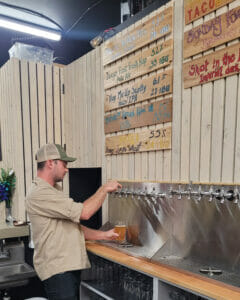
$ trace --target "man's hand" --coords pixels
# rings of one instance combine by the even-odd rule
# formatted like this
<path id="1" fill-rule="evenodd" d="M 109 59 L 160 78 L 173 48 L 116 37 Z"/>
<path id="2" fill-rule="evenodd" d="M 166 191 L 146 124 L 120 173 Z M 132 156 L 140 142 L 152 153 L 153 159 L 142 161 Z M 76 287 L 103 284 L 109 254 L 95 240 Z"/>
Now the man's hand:
<path id="1" fill-rule="evenodd" d="M 113 230 L 115 229 L 112 229 L 104 232 L 104 238 L 102 239 L 107 240 L 114 240 L 118 238 L 119 236 L 120 235 Z"/>
<path id="2" fill-rule="evenodd" d="M 115 180 L 111 181 L 110 181 L 103 185 L 104 188 L 107 193 L 116 191 L 118 188 L 122 188 L 122 185 L 120 184 Z"/>
<path id="3" fill-rule="evenodd" d="M 86 240 L 114 240 L 118 238 L 119 237 L 118 233 L 114 232 L 114 229 L 109 230 L 107 231 L 97 230 L 86 227 L 82 225 L 80 225 L 82 230 L 83 230 L 84 235 Z"/>

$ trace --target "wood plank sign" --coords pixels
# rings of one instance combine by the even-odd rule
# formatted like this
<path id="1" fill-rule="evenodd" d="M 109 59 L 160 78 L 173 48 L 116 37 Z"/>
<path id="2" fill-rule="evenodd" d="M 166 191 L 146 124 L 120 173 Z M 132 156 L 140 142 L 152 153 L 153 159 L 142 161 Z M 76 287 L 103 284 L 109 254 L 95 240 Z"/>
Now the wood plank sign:
<path id="1" fill-rule="evenodd" d="M 141 132 L 115 136 L 110 137 L 106 137 L 105 150 L 106 155 L 122 154 L 126 153 L 137 152 L 150 151 L 167 149 L 171 149 L 171 127 L 166 127 L 168 128 L 164 128 L 153 130 L 148 130 Z"/>
<path id="2" fill-rule="evenodd" d="M 140 107 L 136 107 L 127 109 L 127 108 L 119 112 L 113 113 L 115 114 L 105 115 L 105 133 L 109 133 L 146 126 L 167 122 L 172 122 L 172 99 L 168 98 L 170 99 L 166 99 L 145 105 Z"/>
<path id="3" fill-rule="evenodd" d="M 229 41 L 239 37 L 240 35 L 240 6 L 231 10 L 224 14 L 220 15 L 215 18 L 208 21 L 184 33 L 184 58 L 194 55 L 201 52 Z"/>
<path id="4" fill-rule="evenodd" d="M 117 108 L 132 104 L 146 100 L 151 98 L 160 96 L 166 94 L 172 93 L 173 78 L 173 74 L 172 69 L 160 73 L 152 75 L 136 82 L 131 82 L 124 86 L 119 86 L 115 88 L 111 89 L 105 91 L 105 111 L 109 111 Z"/>
<path id="5" fill-rule="evenodd" d="M 171 39 L 162 43 L 158 42 L 157 45 L 152 46 L 148 49 L 140 53 L 135 54 L 134 56 L 128 57 L 122 61 L 123 60 L 117 60 L 116 64 L 105 67 L 104 72 L 104 88 L 107 89 L 135 78 L 158 69 L 165 67 L 171 63 L 173 58 L 173 40 Z"/>
<path id="6" fill-rule="evenodd" d="M 0 128 L 0 161 L 2 161 L 2 152 L 1 139 L 1 126 Z"/>
<path id="7" fill-rule="evenodd" d="M 185 0 L 184 2 L 185 20 L 185 24 L 186 24 L 190 23 L 219 8 L 235 0 Z"/>
<path id="8" fill-rule="evenodd" d="M 203 57 L 191 61 L 187 63 L 183 64 L 184 82 L 184 88 L 188 88 L 193 86 L 202 84 L 228 76 L 235 74 L 240 72 L 240 43 L 239 43 L 223 49 L 212 53 Z"/>
<path id="9" fill-rule="evenodd" d="M 103 64 L 105 65 L 114 61 L 154 41 L 172 32 L 172 24 L 173 8 L 169 7 L 164 10 L 155 16 L 151 18 L 144 23 L 139 25 L 130 31 L 126 33 L 119 39 L 111 39 L 105 42 L 103 46 Z"/>

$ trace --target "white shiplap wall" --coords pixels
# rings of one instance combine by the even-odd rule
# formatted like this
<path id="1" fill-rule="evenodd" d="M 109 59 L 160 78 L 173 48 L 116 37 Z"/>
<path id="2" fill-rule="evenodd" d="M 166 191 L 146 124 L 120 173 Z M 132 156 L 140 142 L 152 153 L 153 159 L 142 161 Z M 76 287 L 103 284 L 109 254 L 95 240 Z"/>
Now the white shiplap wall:
<path id="1" fill-rule="evenodd" d="M 15 59 L 10 59 L 0 70 L 0 121 L 1 133 L 2 155 L 2 161 L 0 161 L 0 168 L 13 168 L 16 174 L 16 189 L 13 200 L 13 216 L 20 220 L 26 220 L 25 205 L 25 196 L 33 178 L 36 174 L 36 167 L 35 154 L 39 147 L 48 142 L 53 142 L 63 144 L 65 143 L 63 118 L 64 110 L 63 106 L 64 96 L 61 91 L 61 86 L 63 82 L 62 68 L 55 66 L 38 63 Z"/>

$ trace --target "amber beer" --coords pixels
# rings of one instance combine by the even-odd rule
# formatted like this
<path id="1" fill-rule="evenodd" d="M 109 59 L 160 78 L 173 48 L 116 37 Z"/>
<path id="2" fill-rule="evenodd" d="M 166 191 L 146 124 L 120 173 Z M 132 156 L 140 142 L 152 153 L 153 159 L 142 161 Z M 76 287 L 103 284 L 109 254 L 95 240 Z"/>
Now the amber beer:
<path id="1" fill-rule="evenodd" d="M 126 241 L 126 225 L 115 225 L 114 230 L 115 232 L 119 234 L 119 235 L 116 239 L 116 241 L 121 242 L 119 243 Z"/>

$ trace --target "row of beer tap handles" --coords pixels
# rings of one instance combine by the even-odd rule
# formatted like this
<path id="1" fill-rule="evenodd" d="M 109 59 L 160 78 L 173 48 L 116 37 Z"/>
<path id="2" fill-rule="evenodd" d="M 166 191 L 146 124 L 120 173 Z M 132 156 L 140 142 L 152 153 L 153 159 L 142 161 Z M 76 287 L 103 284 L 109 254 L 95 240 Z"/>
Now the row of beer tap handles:
<path id="1" fill-rule="evenodd" d="M 222 187 L 218 187 L 215 191 L 212 186 L 210 186 L 208 191 L 202 190 L 202 188 L 200 184 L 197 190 L 193 190 L 190 184 L 186 190 L 182 190 L 180 184 L 178 190 L 174 190 L 170 187 L 169 191 L 169 195 L 170 199 L 173 195 L 178 195 L 178 199 L 181 200 L 182 196 L 186 195 L 189 200 L 193 197 L 198 200 L 200 201 L 203 197 L 208 197 L 208 201 L 211 202 L 214 198 L 218 200 L 222 203 L 226 200 L 233 201 L 234 203 L 238 203 L 239 197 L 240 197 L 238 188 L 236 187 L 233 189 L 226 189 Z"/>
<path id="2" fill-rule="evenodd" d="M 168 190 L 163 192 L 158 192 L 154 186 L 151 191 L 145 186 L 145 188 L 138 188 L 124 187 L 124 184 L 122 188 L 113 193 L 116 196 L 121 197 L 125 197 L 132 196 L 132 198 L 137 197 L 139 200 L 142 197 L 163 198 L 173 198 L 173 196 L 177 196 L 177 199 L 181 200 L 184 195 L 188 199 L 195 199 L 199 201 L 204 197 L 207 197 L 209 202 L 215 199 L 219 200 L 221 204 L 226 200 L 232 201 L 234 203 L 238 203 L 240 196 L 240 191 L 236 185 L 233 189 L 226 186 L 222 187 L 223 186 L 218 186 L 213 189 L 213 185 L 209 185 L 209 190 L 206 190 L 206 188 L 202 189 L 202 185 L 199 184 L 197 189 L 194 189 L 192 184 L 190 183 L 187 187 L 183 188 L 184 185 L 179 184 L 177 189 L 174 189 L 170 183 Z"/>

